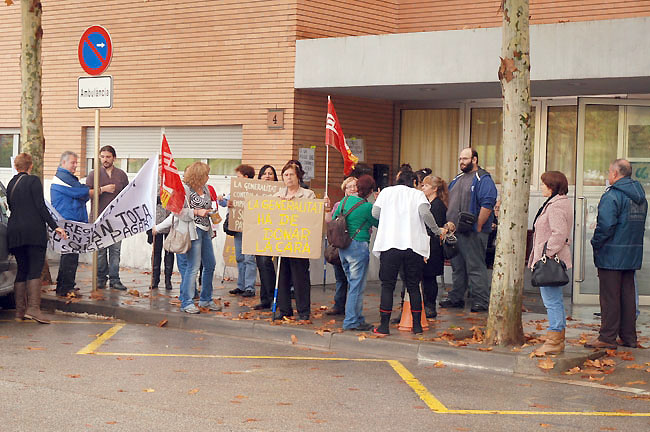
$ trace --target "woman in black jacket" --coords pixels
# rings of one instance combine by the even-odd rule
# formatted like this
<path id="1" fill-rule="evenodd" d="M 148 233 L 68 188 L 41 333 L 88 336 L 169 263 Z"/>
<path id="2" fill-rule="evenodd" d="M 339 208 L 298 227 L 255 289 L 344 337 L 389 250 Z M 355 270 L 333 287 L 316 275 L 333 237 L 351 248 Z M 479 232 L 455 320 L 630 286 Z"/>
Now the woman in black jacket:
<path id="1" fill-rule="evenodd" d="M 39 177 L 30 175 L 33 166 L 31 154 L 21 153 L 14 159 L 15 170 L 19 172 L 10 180 L 7 189 L 8 202 L 11 213 L 8 222 L 8 249 L 15 256 L 17 264 L 17 271 L 14 287 L 16 310 L 16 320 L 31 319 L 44 324 L 49 323 L 40 312 L 41 286 L 41 275 L 44 264 L 48 235 L 45 223 L 62 238 L 67 239 L 65 231 L 57 225 L 46 207 L 43 195 L 43 187 Z"/>
<path id="2" fill-rule="evenodd" d="M 426 318 L 434 318 L 437 316 L 436 307 L 436 300 L 438 293 L 437 276 L 443 274 L 444 270 L 444 257 L 443 250 L 440 239 L 437 235 L 433 235 L 427 227 L 430 238 L 430 255 L 424 267 L 423 272 L 422 287 Z M 446 182 L 439 177 L 428 175 L 422 181 L 422 190 L 429 201 L 431 205 L 431 211 L 438 226 L 443 227 L 447 222 L 446 217 L 448 198 L 448 190 Z"/>

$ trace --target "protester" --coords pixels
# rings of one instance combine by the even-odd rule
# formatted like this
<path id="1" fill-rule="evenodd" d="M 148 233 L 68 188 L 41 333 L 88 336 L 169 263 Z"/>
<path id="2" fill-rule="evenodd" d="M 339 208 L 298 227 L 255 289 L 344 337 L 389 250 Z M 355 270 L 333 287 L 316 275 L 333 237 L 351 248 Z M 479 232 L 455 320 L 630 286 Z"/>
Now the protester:
<path id="1" fill-rule="evenodd" d="M 14 292 L 16 307 L 16 320 L 31 319 L 44 324 L 50 323 L 40 311 L 41 289 L 41 275 L 44 265 L 48 236 L 46 224 L 60 237 L 67 239 L 65 231 L 57 225 L 46 206 L 43 195 L 43 186 L 38 176 L 30 175 L 33 167 L 31 154 L 21 153 L 14 158 L 14 166 L 17 173 L 10 181 L 6 189 L 10 214 L 7 226 L 7 244 L 9 252 L 16 257 L 17 270 L 14 285 Z"/>
<path id="2" fill-rule="evenodd" d="M 206 184 L 209 178 L 209 166 L 202 162 L 195 162 L 185 169 L 184 177 L 186 201 L 183 209 L 179 215 L 172 214 L 153 230 L 154 234 L 169 228 L 174 222 L 174 228 L 182 233 L 189 233 L 191 241 L 190 249 L 184 254 L 177 254 L 177 263 L 181 276 L 180 296 L 181 306 L 181 311 L 192 314 L 201 312 L 192 301 L 193 295 L 196 290 L 196 281 L 200 264 L 203 263 L 202 286 L 199 302 L 199 307 L 206 308 L 212 311 L 219 311 L 223 308 L 212 300 L 213 286 L 212 282 L 214 270 L 216 263 L 211 239 L 216 234 L 212 232 L 210 220 L 208 216 L 212 208 L 211 196 Z"/>
<path id="3" fill-rule="evenodd" d="M 51 185 L 50 194 L 53 206 L 64 220 L 88 223 L 86 204 L 90 197 L 88 186 L 81 184 L 75 174 L 78 162 L 78 155 L 71 151 L 66 151 L 61 154 L 60 163 Z M 61 255 L 57 279 L 56 295 L 64 297 L 75 290 L 75 282 L 79 256 L 79 253 L 65 253 Z"/>
<path id="4" fill-rule="evenodd" d="M 334 298 L 334 304 L 333 308 L 325 313 L 327 315 L 333 316 L 345 314 L 346 303 L 348 288 L 349 286 L 345 271 L 341 263 L 335 262 L 337 263 L 329 263 L 334 267 L 334 271 L 336 283 L 336 288 Z M 347 177 L 340 186 L 344 194 L 344 197 L 358 196 L 357 183 L 357 178 L 353 177 Z M 333 205 L 332 211 L 326 214 L 325 219 L 326 222 L 330 222 L 335 217 L 334 214 L 337 210 L 341 202 L 341 200 Z"/>
<path id="5" fill-rule="evenodd" d="M 459 253 L 451 259 L 453 287 L 446 300 L 439 303 L 442 308 L 463 308 L 465 304 L 464 299 L 465 293 L 468 289 L 472 300 L 471 312 L 488 311 L 489 301 L 490 283 L 485 260 L 488 237 L 492 228 L 493 210 L 497 196 L 497 189 L 489 173 L 478 165 L 478 153 L 471 148 L 466 148 L 460 151 L 459 162 L 461 173 L 454 178 L 449 185 L 449 202 L 446 219 L 456 225 L 456 234 Z"/>
<path id="6" fill-rule="evenodd" d="M 418 184 L 421 186 L 424 178 L 432 174 L 432 169 L 430 168 L 423 168 L 415 172 L 416 175 L 418 180 Z"/>
<path id="7" fill-rule="evenodd" d="M 617 159 L 609 166 L 608 179 L 610 185 L 601 198 L 598 207 L 597 223 L 591 242 L 593 249 L 594 263 L 597 269 L 600 283 L 599 290 L 601 313 L 601 324 L 599 336 L 587 342 L 584 346 L 588 348 L 598 348 L 617 349 L 617 334 L 623 346 L 637 348 L 636 324 L 635 271 L 640 269 L 643 261 L 643 246 L 645 223 L 648 206 L 644 190 L 639 182 L 631 178 L 632 170 L 630 162 L 624 159 Z"/>
<path id="8" fill-rule="evenodd" d="M 310 317 L 310 294 L 311 286 L 309 268 L 309 258 L 298 258 L 282 257 L 279 266 L 278 304 L 280 311 L 280 318 L 293 316 L 293 309 L 291 303 L 290 287 L 293 283 L 295 293 L 296 307 L 300 321 L 307 322 Z M 301 167 L 293 161 L 289 161 L 283 168 L 281 174 L 285 187 L 278 191 L 274 196 L 287 200 L 298 199 L 315 199 L 314 192 L 300 186 L 304 173 Z M 325 211 L 329 210 L 326 205 Z"/>
<path id="9" fill-rule="evenodd" d="M 276 273 L 272 258 L 271 256 L 257 255 L 255 258 L 260 277 L 260 303 L 254 306 L 253 309 L 257 310 L 270 309 L 273 299 L 276 277 Z M 274 167 L 270 165 L 263 165 L 258 174 L 258 179 L 266 181 L 276 181 L 278 180 L 276 172 Z"/>
<path id="10" fill-rule="evenodd" d="M 148 231 L 148 242 L 153 245 L 153 259 L 152 272 L 151 289 L 158 289 L 160 278 L 163 249 L 163 244 L 166 237 L 169 232 L 169 228 L 157 231 L 155 235 L 150 231 Z M 165 290 L 172 290 L 172 285 L 171 278 L 173 273 L 174 259 L 174 253 L 164 250 L 164 268 Z M 156 209 L 156 224 L 160 224 L 170 215 L 170 211 L 163 207 L 160 198 L 158 194 Z"/>
<path id="11" fill-rule="evenodd" d="M 115 150 L 111 145 L 101 147 L 100 152 L 101 167 L 99 169 L 99 199 L 98 214 L 99 216 L 110 203 L 129 183 L 128 177 L 124 171 L 114 166 L 116 155 Z M 107 277 L 108 276 L 110 288 L 118 290 L 126 290 L 120 279 L 119 272 L 121 245 L 121 241 L 115 243 L 108 247 L 99 249 L 98 254 L 97 285 L 98 289 L 104 289 L 106 285 Z M 94 171 L 91 171 L 86 178 L 86 185 L 90 187 L 90 197 L 92 198 L 95 192 L 94 183 Z"/>
<path id="12" fill-rule="evenodd" d="M 542 174 L 541 179 L 542 195 L 547 198 L 536 214 L 533 224 L 533 245 L 528 262 L 530 269 L 542 258 L 546 246 L 546 256 L 550 258 L 556 256 L 566 264 L 567 268 L 572 267 L 571 254 L 569 243 L 573 228 L 573 205 L 567 196 L 568 190 L 568 180 L 562 172 L 556 171 L 549 171 Z M 566 324 L 562 286 L 540 286 L 540 293 L 548 315 L 548 325 L 545 343 L 535 351 L 538 355 L 549 354 L 558 354 L 564 351 L 565 330 Z"/>
<path id="13" fill-rule="evenodd" d="M 372 193 L 375 186 L 375 180 L 370 175 L 363 175 L 356 181 L 347 184 L 356 184 L 352 191 L 346 190 L 346 197 L 334 212 L 333 218 L 350 211 L 346 218 L 348 231 L 352 240 L 349 246 L 344 249 L 339 249 L 339 254 L 342 266 L 345 272 L 346 281 L 349 285 L 345 307 L 345 318 L 343 322 L 343 330 L 369 331 L 374 327 L 365 321 L 363 314 L 363 295 L 366 283 L 366 278 L 369 262 L 369 254 L 370 228 L 378 225 L 378 220 L 372 216 L 372 204 L 367 201 L 367 197 Z M 362 204 L 354 208 L 360 201 Z"/>
<path id="14" fill-rule="evenodd" d="M 417 176 L 411 171 L 401 171 L 396 186 L 388 187 L 381 191 L 372 209 L 372 216 L 379 220 L 379 227 L 372 252 L 380 258 L 379 276 L 382 287 L 380 305 L 381 325 L 372 331 L 379 334 L 389 334 L 389 325 L 393 302 L 393 293 L 400 267 L 404 266 L 405 284 L 410 297 L 413 325 L 413 333 L 418 334 L 422 333 L 421 321 L 422 301 L 419 287 L 425 258 L 429 257 L 429 243 L 425 223 L 435 235 L 444 235 L 447 231 L 438 227 L 430 210 L 430 205 L 423 192 L 415 188 L 417 184 Z"/>
<path id="15" fill-rule="evenodd" d="M 438 293 L 437 276 L 442 275 L 444 271 L 444 255 L 440 237 L 427 229 L 430 239 L 430 251 L 428 259 L 425 264 L 423 270 L 422 283 L 423 301 L 427 319 L 437 317 L 436 306 L 436 301 Z M 447 222 L 446 217 L 448 198 L 448 191 L 446 182 L 439 177 L 428 175 L 422 179 L 422 190 L 430 204 L 430 211 L 434 218 L 438 226 L 444 226 Z"/>
<path id="16" fill-rule="evenodd" d="M 240 294 L 244 297 L 255 297 L 256 265 L 255 255 L 245 254 L 242 253 L 242 232 L 235 232 L 234 239 L 237 266 L 238 270 L 237 287 L 229 292 L 236 295 Z M 235 168 L 236 177 L 254 179 L 255 171 L 253 166 L 241 164 Z M 229 200 L 227 206 L 232 209 L 232 201 Z"/>

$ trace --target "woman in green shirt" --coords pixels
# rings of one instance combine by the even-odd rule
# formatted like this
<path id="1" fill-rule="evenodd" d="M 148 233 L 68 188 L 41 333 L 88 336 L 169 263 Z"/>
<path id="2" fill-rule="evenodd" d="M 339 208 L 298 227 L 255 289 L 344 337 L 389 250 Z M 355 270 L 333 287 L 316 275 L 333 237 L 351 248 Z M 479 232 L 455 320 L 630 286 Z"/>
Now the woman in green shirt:
<path id="1" fill-rule="evenodd" d="M 349 284 L 345 308 L 345 318 L 343 322 L 343 330 L 366 331 L 372 329 L 372 325 L 365 322 L 362 312 L 363 302 L 363 292 L 365 288 L 366 278 L 369 262 L 369 252 L 370 228 L 378 225 L 378 220 L 371 215 L 372 205 L 365 200 L 371 194 L 375 186 L 374 179 L 368 175 L 362 175 L 357 181 L 358 196 L 350 196 L 344 199 L 333 214 L 334 219 L 340 214 L 344 214 L 360 201 L 365 201 L 350 213 L 346 218 L 348 229 L 352 242 L 347 248 L 339 250 L 339 256 Z"/>

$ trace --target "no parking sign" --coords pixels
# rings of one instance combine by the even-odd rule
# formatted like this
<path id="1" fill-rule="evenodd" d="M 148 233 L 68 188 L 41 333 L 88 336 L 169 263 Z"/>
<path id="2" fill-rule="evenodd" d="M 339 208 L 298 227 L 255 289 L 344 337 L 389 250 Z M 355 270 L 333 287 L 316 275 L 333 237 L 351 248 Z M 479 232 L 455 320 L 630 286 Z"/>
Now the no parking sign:
<path id="1" fill-rule="evenodd" d="M 93 75 L 100 75 L 106 70 L 110 63 L 112 56 L 112 42 L 109 34 L 107 30 L 100 26 L 91 26 L 85 31 L 80 39 L 78 47 L 78 56 L 80 64 L 86 73 Z"/>

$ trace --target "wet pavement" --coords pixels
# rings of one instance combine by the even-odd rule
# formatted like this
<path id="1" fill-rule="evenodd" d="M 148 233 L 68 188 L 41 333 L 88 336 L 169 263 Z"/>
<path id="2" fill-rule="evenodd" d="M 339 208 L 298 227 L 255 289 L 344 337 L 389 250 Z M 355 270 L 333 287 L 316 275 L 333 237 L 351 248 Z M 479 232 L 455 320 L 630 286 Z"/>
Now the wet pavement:
<path id="1" fill-rule="evenodd" d="M 129 291 L 101 290 L 93 297 L 89 265 L 80 264 L 77 277 L 79 297 L 66 299 L 54 297 L 54 286 L 43 288 L 48 290 L 43 301 L 55 303 L 57 309 L 79 312 L 84 311 L 117 317 L 127 321 L 187 328 L 219 327 L 224 333 L 249 337 L 289 341 L 289 336 L 299 338 L 301 343 L 335 349 L 334 340 L 353 350 L 378 354 L 398 350 L 406 357 L 432 361 L 441 361 L 480 368 L 485 362 L 485 367 L 507 372 L 535 373 L 542 370 L 535 359 L 526 360 L 532 348 L 546 332 L 546 315 L 539 295 L 529 294 L 524 296 L 524 311 L 522 315 L 527 342 L 520 348 L 488 348 L 481 343 L 488 313 L 470 313 L 468 304 L 464 310 L 438 308 L 438 317 L 428 320 L 428 329 L 419 338 L 408 331 L 399 331 L 396 324 L 391 326 L 391 335 L 380 340 L 370 332 L 346 331 L 341 330 L 343 316 L 329 316 L 325 313 L 333 307 L 334 285 L 313 285 L 311 291 L 312 313 L 311 324 L 301 325 L 293 320 L 271 323 L 271 311 L 256 311 L 251 308 L 260 301 L 258 297 L 244 298 L 228 294 L 237 285 L 235 280 L 223 280 L 215 274 L 213 298 L 224 306 L 222 312 L 209 312 L 205 310 L 197 317 L 179 311 L 179 293 L 180 275 L 176 272 L 172 278 L 173 290 L 149 290 L 151 273 L 137 269 L 121 268 L 121 280 Z M 593 313 L 600 311 L 598 306 L 570 305 L 570 299 L 565 298 L 567 314 L 567 353 L 554 360 L 559 368 L 553 372 L 570 369 L 578 365 L 583 369 L 592 370 L 582 364 L 593 351 L 582 348 L 585 339 L 598 334 L 599 320 Z M 364 296 L 364 314 L 368 323 L 379 323 L 379 306 L 380 282 L 368 282 Z M 640 344 L 650 347 L 650 308 L 644 307 L 637 323 Z M 623 352 L 633 352 L 632 356 L 650 361 L 650 353 L 643 349 L 627 349 Z M 396 310 L 400 303 L 398 282 L 394 302 Z M 50 262 L 51 274 L 56 275 L 58 262 Z M 561 362 L 565 355 L 570 363 Z M 442 288 L 439 299 L 445 295 Z M 399 316 L 397 309 L 392 316 Z"/>

